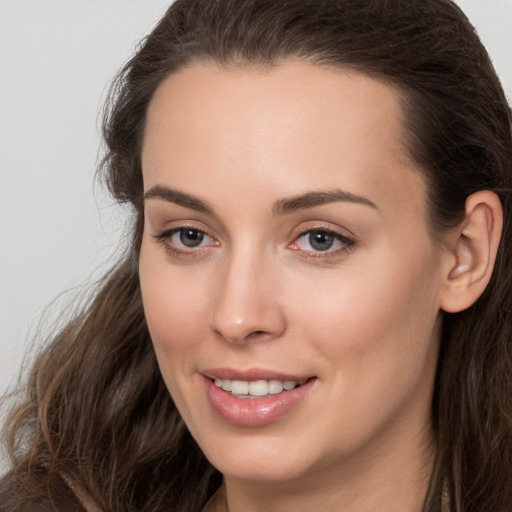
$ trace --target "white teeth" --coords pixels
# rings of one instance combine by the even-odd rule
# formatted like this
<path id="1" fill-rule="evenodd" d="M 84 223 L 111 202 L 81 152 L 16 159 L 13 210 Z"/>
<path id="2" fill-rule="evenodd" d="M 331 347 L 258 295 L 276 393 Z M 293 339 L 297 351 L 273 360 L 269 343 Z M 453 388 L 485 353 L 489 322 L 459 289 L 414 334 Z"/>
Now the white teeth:
<path id="1" fill-rule="evenodd" d="M 232 381 L 225 379 L 225 380 L 217 378 L 214 379 L 214 380 L 217 387 L 221 388 L 226 391 L 231 391 L 232 389 Z"/>
<path id="2" fill-rule="evenodd" d="M 239 381 L 235 380 L 233 381 L 232 382 L 232 388 L 231 390 L 233 394 L 249 394 L 249 382 L 247 381 Z"/>
<path id="3" fill-rule="evenodd" d="M 296 382 L 294 381 L 284 381 L 283 386 L 284 389 L 287 390 L 291 390 L 295 388 L 296 384 Z"/>
<path id="4" fill-rule="evenodd" d="M 232 383 L 230 380 L 224 379 L 221 386 L 223 390 L 227 391 L 231 391 L 232 389 Z"/>
<path id="5" fill-rule="evenodd" d="M 278 394 L 284 391 L 282 390 L 288 391 L 293 390 L 296 386 L 304 384 L 307 380 L 295 381 L 264 380 L 250 381 L 246 381 L 223 379 L 215 378 L 214 381 L 216 386 L 237 396 L 242 395 L 259 397 L 268 395 L 269 394 Z"/>
<path id="6" fill-rule="evenodd" d="M 271 380 L 270 382 L 269 380 L 268 390 L 269 394 L 277 394 L 283 391 L 283 382 L 281 381 L 275 380 Z"/>
<path id="7" fill-rule="evenodd" d="M 250 395 L 255 396 L 264 396 L 268 394 L 269 386 L 267 381 L 263 380 L 258 380 L 260 381 L 253 381 L 249 382 L 249 387 L 248 385 L 249 393 Z"/>

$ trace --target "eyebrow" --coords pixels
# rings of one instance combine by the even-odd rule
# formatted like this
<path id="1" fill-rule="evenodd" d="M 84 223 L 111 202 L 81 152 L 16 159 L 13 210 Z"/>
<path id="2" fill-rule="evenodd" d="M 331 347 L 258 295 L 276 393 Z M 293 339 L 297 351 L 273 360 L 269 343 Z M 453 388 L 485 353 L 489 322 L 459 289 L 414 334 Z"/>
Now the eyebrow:
<path id="1" fill-rule="evenodd" d="M 378 206 L 367 198 L 343 190 L 337 189 L 326 191 L 315 191 L 276 201 L 272 209 L 272 213 L 276 216 L 288 214 L 298 210 L 307 209 L 337 202 L 346 202 L 360 204 L 371 207 L 379 211 Z M 153 199 L 159 199 L 207 214 L 212 214 L 213 210 L 207 203 L 200 199 L 192 196 L 157 184 L 144 194 L 144 200 Z"/>
<path id="2" fill-rule="evenodd" d="M 380 211 L 376 204 L 366 198 L 340 189 L 335 190 L 311 192 L 289 198 L 281 199 L 275 203 L 272 211 L 274 215 L 282 215 L 293 212 L 298 210 L 311 208 L 337 202 L 347 202 L 365 205 Z"/>
<path id="3" fill-rule="evenodd" d="M 153 187 L 145 193 L 144 198 L 145 200 L 152 199 L 159 199 L 201 212 L 201 213 L 212 214 L 212 209 L 203 201 L 190 195 L 162 186 L 158 185 Z"/>

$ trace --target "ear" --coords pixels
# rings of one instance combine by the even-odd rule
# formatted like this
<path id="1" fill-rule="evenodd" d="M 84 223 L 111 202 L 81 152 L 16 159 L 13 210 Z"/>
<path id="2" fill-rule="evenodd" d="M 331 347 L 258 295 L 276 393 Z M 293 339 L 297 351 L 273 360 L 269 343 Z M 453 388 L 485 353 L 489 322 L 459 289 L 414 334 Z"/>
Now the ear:
<path id="1" fill-rule="evenodd" d="M 495 193 L 488 191 L 479 191 L 468 197 L 466 201 L 464 220 L 450 238 L 450 262 L 445 279 L 445 285 L 442 290 L 440 306 L 442 310 L 451 313 L 459 312 L 471 306 L 483 292 L 489 281 L 493 270 L 500 239 L 503 221 L 503 212 L 500 200 Z"/>

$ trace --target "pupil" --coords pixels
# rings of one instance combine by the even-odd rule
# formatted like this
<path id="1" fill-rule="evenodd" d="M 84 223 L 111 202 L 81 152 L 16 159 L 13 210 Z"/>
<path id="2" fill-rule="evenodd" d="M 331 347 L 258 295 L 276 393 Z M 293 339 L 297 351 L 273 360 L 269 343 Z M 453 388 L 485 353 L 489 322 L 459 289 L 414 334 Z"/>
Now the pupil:
<path id="1" fill-rule="evenodd" d="M 190 229 L 180 230 L 180 240 L 185 246 L 190 247 L 195 247 L 201 244 L 202 240 L 203 242 L 204 235 L 201 231 Z"/>
<path id="2" fill-rule="evenodd" d="M 326 232 L 320 232 L 311 232 L 309 236 L 309 242 L 312 248 L 319 251 L 323 251 L 327 250 L 331 248 L 334 242 L 334 237 L 330 234 Z"/>

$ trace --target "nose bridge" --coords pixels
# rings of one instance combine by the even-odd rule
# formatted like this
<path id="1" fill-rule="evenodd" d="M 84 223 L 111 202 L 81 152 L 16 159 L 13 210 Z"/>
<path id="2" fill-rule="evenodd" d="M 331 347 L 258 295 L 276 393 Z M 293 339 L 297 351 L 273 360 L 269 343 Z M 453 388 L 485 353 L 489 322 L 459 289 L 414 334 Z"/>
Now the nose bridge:
<path id="1" fill-rule="evenodd" d="M 240 247 L 234 247 L 225 262 L 223 272 L 219 272 L 212 322 L 212 329 L 224 339 L 232 343 L 243 342 L 251 338 L 259 337 L 268 339 L 279 335 L 285 328 L 285 320 L 279 304 L 277 295 L 278 291 L 276 262 L 262 250 L 258 250 L 248 244 Z"/>

